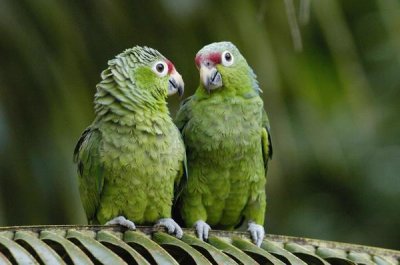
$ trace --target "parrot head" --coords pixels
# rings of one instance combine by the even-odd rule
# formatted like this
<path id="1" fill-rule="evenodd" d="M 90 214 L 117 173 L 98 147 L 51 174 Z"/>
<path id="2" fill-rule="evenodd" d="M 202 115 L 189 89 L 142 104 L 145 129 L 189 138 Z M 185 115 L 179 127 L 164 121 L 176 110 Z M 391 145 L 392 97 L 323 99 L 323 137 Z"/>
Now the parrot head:
<path id="1" fill-rule="evenodd" d="M 184 89 L 184 84 L 181 76 L 174 67 L 173 63 L 164 57 L 161 53 L 154 49 L 145 46 L 145 47 L 136 46 L 126 50 L 108 62 L 109 67 L 102 74 L 103 83 L 107 83 L 111 77 L 120 87 L 125 87 L 124 82 L 130 84 L 130 91 L 123 91 L 123 93 L 131 93 L 129 94 L 145 97 L 151 95 L 157 98 L 164 98 L 168 95 L 172 95 L 176 93 L 182 96 Z"/>
<path id="2" fill-rule="evenodd" d="M 196 54 L 195 61 L 197 67 L 200 73 L 200 80 L 201 84 L 207 91 L 209 93 L 214 90 L 225 87 L 238 88 L 242 87 L 246 81 L 250 83 L 255 90 L 259 91 L 259 90 L 255 75 L 245 59 L 233 43 L 229 42 L 217 42 L 205 46 Z"/>
<path id="3" fill-rule="evenodd" d="M 134 63 L 127 65 L 132 66 L 132 80 L 134 80 L 138 88 L 147 89 L 154 89 L 164 91 L 168 95 L 172 95 L 178 92 L 181 97 L 184 90 L 184 84 L 181 76 L 174 67 L 173 63 L 164 57 L 161 53 L 154 49 L 147 47 L 136 46 L 136 47 L 127 50 L 118 56 L 128 58 Z"/>
<path id="4" fill-rule="evenodd" d="M 96 115 L 102 119 L 118 119 L 122 116 L 128 115 L 140 109 L 147 108 L 168 111 L 166 104 L 166 96 L 177 93 L 182 96 L 184 89 L 184 84 L 181 76 L 177 71 L 172 63 L 156 50 L 148 47 L 136 46 L 124 51 L 108 62 L 108 68 L 101 73 L 101 82 L 96 85 L 97 91 L 94 99 Z"/>

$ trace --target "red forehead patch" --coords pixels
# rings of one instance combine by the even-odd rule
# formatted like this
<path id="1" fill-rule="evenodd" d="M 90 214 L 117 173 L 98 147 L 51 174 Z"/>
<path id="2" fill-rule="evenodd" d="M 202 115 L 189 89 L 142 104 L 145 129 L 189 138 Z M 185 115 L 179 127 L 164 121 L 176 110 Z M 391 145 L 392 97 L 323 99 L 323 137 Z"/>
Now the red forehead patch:
<path id="1" fill-rule="evenodd" d="M 215 64 L 220 64 L 221 62 L 221 54 L 219 53 L 211 53 L 207 56 L 207 60 L 208 59 L 211 61 Z"/>
<path id="2" fill-rule="evenodd" d="M 198 66 L 196 67 L 200 67 L 201 59 L 201 55 L 197 55 L 195 58 L 195 64 Z"/>
<path id="3" fill-rule="evenodd" d="M 168 74 L 171 74 L 174 70 L 175 68 L 172 62 L 168 60 L 166 60 L 166 61 L 168 68 Z"/>
<path id="4" fill-rule="evenodd" d="M 213 63 L 214 65 L 222 63 L 221 62 L 221 53 L 217 53 L 211 53 L 204 56 L 202 55 L 197 55 L 195 58 L 195 62 L 198 67 L 200 67 L 200 64 L 205 60 L 207 60 Z"/>

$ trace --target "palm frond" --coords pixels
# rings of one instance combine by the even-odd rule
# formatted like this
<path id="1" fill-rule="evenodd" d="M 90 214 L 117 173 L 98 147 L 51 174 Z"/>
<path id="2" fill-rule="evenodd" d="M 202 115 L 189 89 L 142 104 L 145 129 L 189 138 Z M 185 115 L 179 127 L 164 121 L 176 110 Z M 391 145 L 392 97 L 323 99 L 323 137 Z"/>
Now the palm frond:
<path id="1" fill-rule="evenodd" d="M 193 229 L 185 229 L 184 237 L 180 240 L 166 233 L 161 229 L 150 227 L 140 227 L 135 231 L 129 231 L 118 226 L 96 226 L 63 225 L 59 226 L 34 226 L 0 227 L 0 264 L 175 264 L 244 264 L 303 265 L 307 264 L 320 265 L 336 264 L 345 265 L 363 264 L 368 265 L 399 265 L 400 251 L 327 241 L 275 235 L 267 235 L 260 249 L 251 243 L 248 233 L 227 231 L 211 231 L 210 237 L 207 243 L 196 238 Z"/>

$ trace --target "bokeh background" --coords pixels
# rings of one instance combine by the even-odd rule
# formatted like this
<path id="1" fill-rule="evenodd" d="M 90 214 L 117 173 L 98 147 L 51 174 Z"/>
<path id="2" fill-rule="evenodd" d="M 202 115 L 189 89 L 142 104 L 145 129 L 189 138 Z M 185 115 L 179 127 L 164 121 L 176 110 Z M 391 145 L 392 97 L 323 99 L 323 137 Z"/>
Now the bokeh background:
<path id="1" fill-rule="evenodd" d="M 101 0 L 70 1 L 65 0 L 0 0 L 0 225 L 67 224 L 86 223 L 77 188 L 76 170 L 72 160 L 73 148 L 81 133 L 94 117 L 92 98 L 101 72 L 106 67 L 107 61 L 125 49 L 138 44 L 156 48 L 173 61 L 186 82 L 186 96 L 191 95 L 200 81 L 193 60 L 196 52 L 203 46 L 214 41 L 229 40 L 236 44 L 257 74 L 266 108 L 270 118 L 275 153 L 269 168 L 268 183 L 268 210 L 266 227 L 268 233 L 300 236 L 393 248 L 400 248 L 400 19 L 400 2 L 396 0 L 369 0 L 357 1 L 335 0 L 230 0 L 163 0 L 147 1 Z M 169 99 L 171 114 L 175 115 L 179 102 L 178 97 Z"/>

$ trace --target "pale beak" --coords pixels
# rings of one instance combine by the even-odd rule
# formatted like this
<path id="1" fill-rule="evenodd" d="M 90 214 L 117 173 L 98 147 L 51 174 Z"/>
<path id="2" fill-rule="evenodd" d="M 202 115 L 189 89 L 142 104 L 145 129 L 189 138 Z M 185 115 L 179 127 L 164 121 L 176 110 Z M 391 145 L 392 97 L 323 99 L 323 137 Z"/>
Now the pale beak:
<path id="1" fill-rule="evenodd" d="M 222 87 L 223 83 L 222 82 L 222 77 L 218 70 L 217 70 L 215 66 L 210 66 L 203 64 L 201 64 L 200 69 L 200 77 L 201 81 L 206 89 L 210 93 L 211 90 L 214 90 L 220 87 Z"/>
<path id="2" fill-rule="evenodd" d="M 177 91 L 180 98 L 183 94 L 184 90 L 184 83 L 181 75 L 175 70 L 174 71 L 171 75 L 170 75 L 168 87 L 168 96 L 170 96 L 176 93 Z"/>

